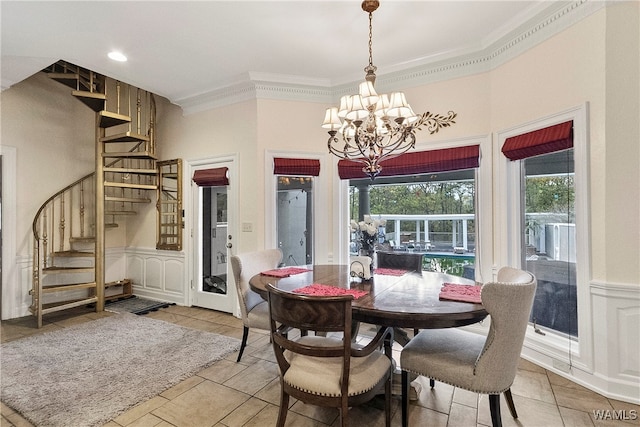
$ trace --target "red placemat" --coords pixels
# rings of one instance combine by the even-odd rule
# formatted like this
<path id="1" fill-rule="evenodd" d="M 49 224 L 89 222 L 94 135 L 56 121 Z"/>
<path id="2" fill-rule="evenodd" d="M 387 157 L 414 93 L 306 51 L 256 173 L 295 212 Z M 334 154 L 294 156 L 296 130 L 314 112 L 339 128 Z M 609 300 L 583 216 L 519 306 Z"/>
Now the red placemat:
<path id="1" fill-rule="evenodd" d="M 367 291 L 352 289 L 346 289 L 328 285 L 320 284 L 312 284 L 307 286 L 293 290 L 294 293 L 298 293 L 307 295 L 320 296 L 339 296 L 347 294 L 353 295 L 355 299 L 359 298 L 367 294 Z"/>
<path id="2" fill-rule="evenodd" d="M 286 268 L 275 269 L 264 271 L 259 274 L 263 275 L 282 278 L 283 277 L 288 277 L 292 275 L 299 274 L 305 272 L 312 271 L 306 268 L 294 267 L 284 267 Z"/>
<path id="3" fill-rule="evenodd" d="M 408 272 L 408 270 L 399 269 L 383 268 L 379 268 L 375 269 L 374 274 L 383 275 L 397 276 L 401 276 Z"/>
<path id="4" fill-rule="evenodd" d="M 444 283 L 438 298 L 449 300 L 462 302 L 481 303 L 481 286 L 473 285 L 464 285 L 460 284 Z"/>

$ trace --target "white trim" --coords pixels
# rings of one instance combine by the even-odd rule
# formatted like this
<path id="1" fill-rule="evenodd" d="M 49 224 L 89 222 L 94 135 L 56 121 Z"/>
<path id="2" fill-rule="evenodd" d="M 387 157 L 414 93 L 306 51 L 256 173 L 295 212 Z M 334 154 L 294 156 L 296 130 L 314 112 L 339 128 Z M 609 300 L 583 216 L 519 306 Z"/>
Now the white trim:
<path id="1" fill-rule="evenodd" d="M 183 207 L 185 207 L 184 230 L 185 267 L 185 278 L 184 283 L 185 305 L 192 306 L 194 290 L 192 284 L 196 280 L 195 275 L 198 270 L 198 252 L 195 229 L 197 225 L 194 219 L 199 215 L 199 211 L 192 184 L 192 179 L 194 171 L 216 167 L 222 164 L 230 164 L 234 166 L 229 168 L 229 189 L 227 194 L 228 212 L 228 233 L 234 236 L 230 253 L 234 252 L 238 243 L 238 223 L 237 218 L 239 211 L 238 193 L 240 186 L 238 171 L 240 166 L 239 156 L 235 153 L 211 157 L 185 160 L 183 178 Z M 235 304 L 232 315 L 240 318 L 240 310 L 239 305 Z M 227 277 L 232 279 L 231 263 L 227 262 Z M 235 286 L 229 286 L 228 290 L 230 297 L 236 295 Z"/>
<path id="2" fill-rule="evenodd" d="M 496 240 L 495 267 L 506 265 L 521 267 L 521 211 L 519 194 L 521 193 L 521 161 L 511 161 L 502 154 L 501 148 L 507 138 L 572 120 L 573 124 L 575 169 L 575 187 L 576 237 L 585 240 L 578 243 L 576 257 L 578 320 L 578 339 L 576 348 L 576 341 L 548 331 L 544 337 L 534 333 L 532 329 L 528 329 L 524 345 L 529 358 L 544 364 L 544 359 L 548 358 L 570 364 L 577 369 L 587 372 L 593 372 L 594 367 L 593 354 L 592 321 L 591 323 L 592 308 L 589 294 L 591 241 L 589 206 L 589 173 L 588 103 L 495 133 L 494 166 L 496 173 L 494 179 L 494 191 L 496 198 L 494 221 Z"/>
<path id="3" fill-rule="evenodd" d="M 276 212 L 275 196 L 277 189 L 277 179 L 273 172 L 274 168 L 274 158 L 298 158 L 318 160 L 320 164 L 320 175 L 313 178 L 313 256 L 314 264 L 322 264 L 331 263 L 332 255 L 329 251 L 329 240 L 327 235 L 324 231 L 330 229 L 327 216 L 319 214 L 321 201 L 327 199 L 326 189 L 330 188 L 329 180 L 330 172 L 327 166 L 327 153 L 302 152 L 298 151 L 265 150 L 264 163 L 265 211 L 264 220 L 265 248 L 277 248 Z"/>
<path id="4" fill-rule="evenodd" d="M 14 146 L 0 145 L 0 155 L 2 159 L 2 209 L 1 214 L 2 226 L 2 305 L 1 309 L 2 320 L 9 319 L 26 315 L 21 303 L 23 296 L 23 289 L 19 286 L 18 271 L 16 224 L 17 166 L 17 150 Z M 28 243 L 33 240 L 30 233 L 27 239 Z"/>
<path id="5" fill-rule="evenodd" d="M 390 92 L 490 71 L 518 56 L 542 42 L 552 37 L 606 6 L 606 1 L 577 0 L 572 2 L 549 2 L 534 11 L 532 16 L 512 30 L 496 39 L 488 41 L 488 46 L 455 52 L 449 56 L 439 56 L 426 58 L 415 66 L 406 69 L 406 64 L 399 64 L 391 72 L 377 75 L 376 86 L 378 92 Z M 298 100 L 328 104 L 334 103 L 343 95 L 352 91 L 358 86 L 358 81 L 347 81 L 329 83 L 323 79 L 304 78 L 299 76 L 251 72 L 225 86 L 210 91 L 174 101 L 187 115 L 253 99 Z"/>

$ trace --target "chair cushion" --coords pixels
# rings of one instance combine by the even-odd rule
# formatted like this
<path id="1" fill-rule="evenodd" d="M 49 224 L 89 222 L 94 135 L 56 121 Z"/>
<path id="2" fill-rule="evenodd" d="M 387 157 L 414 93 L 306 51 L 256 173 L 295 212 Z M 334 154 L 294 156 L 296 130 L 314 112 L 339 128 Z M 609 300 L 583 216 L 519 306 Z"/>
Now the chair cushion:
<path id="1" fill-rule="evenodd" d="M 301 355 L 286 351 L 285 356 L 291 365 L 283 377 L 284 381 L 292 387 L 311 393 L 326 396 L 340 396 L 342 368 L 342 357 L 314 357 Z M 376 351 L 365 357 L 351 357 L 348 396 L 361 394 L 372 389 L 389 370 L 391 366 L 390 360 L 381 352 Z M 327 346 L 342 346 L 342 340 L 329 337 L 306 336 L 299 338 L 300 342 L 312 345 Z"/>
<path id="2" fill-rule="evenodd" d="M 486 337 L 458 329 L 450 328 L 448 329 L 431 329 L 423 330 L 402 349 L 400 363 L 402 370 L 432 378 L 438 381 L 454 385 L 472 391 L 482 393 L 494 392 L 490 384 L 483 383 L 474 373 L 475 363 L 483 348 Z"/>

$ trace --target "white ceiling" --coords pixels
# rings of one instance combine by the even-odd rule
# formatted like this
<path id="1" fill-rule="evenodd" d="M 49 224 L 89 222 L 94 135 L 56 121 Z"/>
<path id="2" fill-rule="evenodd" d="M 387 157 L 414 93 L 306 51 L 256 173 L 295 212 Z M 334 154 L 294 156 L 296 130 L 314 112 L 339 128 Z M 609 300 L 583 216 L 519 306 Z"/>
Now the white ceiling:
<path id="1" fill-rule="evenodd" d="M 1 1 L 1 76 L 3 90 L 56 61 L 62 59 L 153 92 L 177 103 L 211 92 L 257 75 L 271 81 L 289 81 L 329 87 L 363 79 L 363 66 L 368 64 L 368 16 L 361 9 L 360 0 L 336 1 L 58 1 Z M 552 1 L 417 1 L 381 0 L 381 5 L 373 15 L 373 61 L 381 75 L 456 57 L 484 49 L 508 33 L 561 3 Z M 125 64 L 107 59 L 107 53 L 114 49 L 122 51 L 130 59 Z"/>

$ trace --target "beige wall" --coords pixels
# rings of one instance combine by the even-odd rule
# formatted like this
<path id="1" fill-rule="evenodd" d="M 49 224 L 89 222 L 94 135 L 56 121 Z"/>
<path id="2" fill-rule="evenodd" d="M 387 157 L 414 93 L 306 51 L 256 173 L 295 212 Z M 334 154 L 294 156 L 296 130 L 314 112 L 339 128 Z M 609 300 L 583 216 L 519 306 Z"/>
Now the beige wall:
<path id="1" fill-rule="evenodd" d="M 16 211 L 17 254 L 26 256 L 31 252 L 33 245 L 32 222 L 40 206 L 58 190 L 89 173 L 95 169 L 94 157 L 95 123 L 94 113 L 71 95 L 71 89 L 64 85 L 53 81 L 42 74 L 38 74 L 1 93 L 2 113 L 1 144 L 15 147 L 17 152 Z"/>
<path id="2" fill-rule="evenodd" d="M 639 159 L 638 100 L 638 16 L 639 2 L 627 2 L 600 11 L 488 73 L 448 80 L 405 90 L 415 111 L 445 112 L 452 109 L 458 113 L 457 124 L 436 135 L 419 134 L 419 143 L 489 134 L 589 102 L 591 240 L 593 278 L 628 283 L 638 283 L 639 211 L 637 197 L 628 197 L 640 193 L 637 163 Z M 255 223 L 254 233 L 244 233 L 238 250 L 250 250 L 264 246 L 264 156 L 266 150 L 325 153 L 327 134 L 319 127 L 326 104 L 256 99 L 184 117 L 179 108 L 161 99 L 158 103 L 158 151 L 160 159 L 181 158 L 186 161 L 237 153 L 239 160 L 239 222 Z M 25 255 L 30 251 L 29 227 L 38 206 L 54 191 L 93 169 L 93 113 L 68 94 L 68 88 L 39 75 L 2 92 L 2 143 L 18 148 L 17 217 L 18 253 Z M 112 231 L 108 245 L 118 233 L 126 234 L 126 246 L 155 247 L 155 210 L 151 209 L 130 221 L 126 230 Z M 323 203 L 331 207 L 335 195 L 329 190 Z M 46 166 L 51 158 L 59 159 L 56 165 Z"/>

